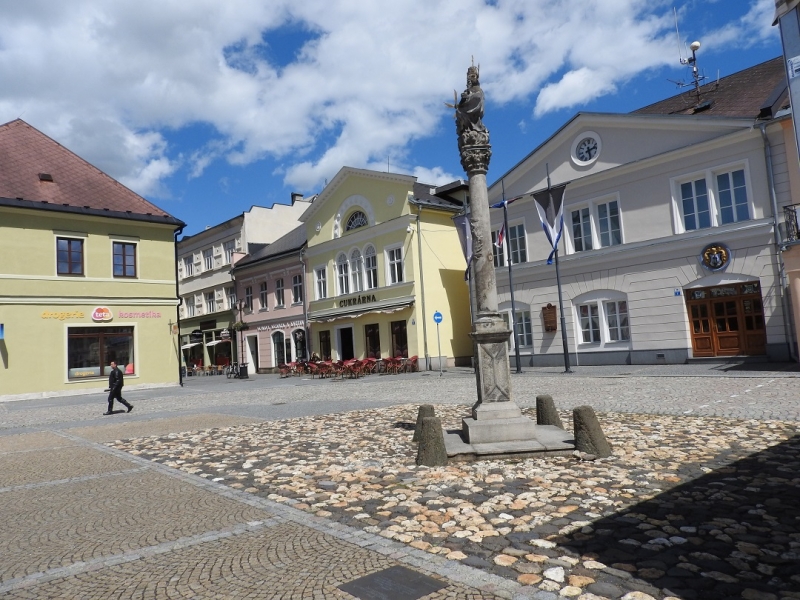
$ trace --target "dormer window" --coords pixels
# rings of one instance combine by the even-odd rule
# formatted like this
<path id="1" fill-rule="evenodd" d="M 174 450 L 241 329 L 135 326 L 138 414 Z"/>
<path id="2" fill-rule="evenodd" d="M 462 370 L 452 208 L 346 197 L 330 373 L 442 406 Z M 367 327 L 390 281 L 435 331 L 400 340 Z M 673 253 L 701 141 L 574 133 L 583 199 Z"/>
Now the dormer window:
<path id="1" fill-rule="evenodd" d="M 345 231 L 348 231 L 363 227 L 368 225 L 368 220 L 364 212 L 360 211 L 354 211 L 348 219 Z"/>

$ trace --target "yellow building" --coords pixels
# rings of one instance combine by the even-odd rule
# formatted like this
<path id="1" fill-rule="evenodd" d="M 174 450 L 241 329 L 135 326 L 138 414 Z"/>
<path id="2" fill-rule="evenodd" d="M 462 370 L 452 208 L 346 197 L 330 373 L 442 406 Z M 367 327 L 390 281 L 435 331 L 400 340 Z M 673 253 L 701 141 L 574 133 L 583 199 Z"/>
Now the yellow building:
<path id="1" fill-rule="evenodd" d="M 20 119 L 0 126 L 0 400 L 102 391 L 107 385 L 108 364 L 115 360 L 124 371 L 126 388 L 178 384 L 179 374 L 176 319 L 175 234 L 184 224 L 128 189 Z"/>
<path id="2" fill-rule="evenodd" d="M 344 167 L 300 218 L 307 227 L 308 244 L 305 256 L 310 334 L 310 351 L 324 358 L 340 359 L 396 356 L 419 357 L 420 368 L 438 368 L 440 355 L 443 365 L 470 364 L 471 355 L 469 292 L 464 278 L 465 262 L 452 217 L 463 208 L 467 187 L 462 180 L 437 188 L 419 183 L 411 176 Z M 439 352 L 434 315 L 437 311 L 442 315 L 438 338 L 442 342 Z"/>

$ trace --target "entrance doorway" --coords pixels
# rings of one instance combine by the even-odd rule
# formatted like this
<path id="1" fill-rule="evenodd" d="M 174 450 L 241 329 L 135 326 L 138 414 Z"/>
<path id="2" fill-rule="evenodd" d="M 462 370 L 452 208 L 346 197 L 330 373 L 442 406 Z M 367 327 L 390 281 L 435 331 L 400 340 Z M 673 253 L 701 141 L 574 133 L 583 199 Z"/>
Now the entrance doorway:
<path id="1" fill-rule="evenodd" d="M 692 338 L 693 353 L 695 357 L 706 357 L 748 355 L 762 355 L 766 353 L 766 334 L 762 299 L 759 281 L 749 283 L 725 285 L 687 291 L 687 307 Z"/>
<path id="2" fill-rule="evenodd" d="M 248 360 L 251 366 L 252 372 L 257 372 L 259 365 L 258 340 L 258 336 L 256 335 L 246 336 L 247 343 L 248 355 Z"/>
<path id="3" fill-rule="evenodd" d="M 338 329 L 339 341 L 340 360 L 349 360 L 355 358 L 354 348 L 353 329 L 352 327 Z"/>

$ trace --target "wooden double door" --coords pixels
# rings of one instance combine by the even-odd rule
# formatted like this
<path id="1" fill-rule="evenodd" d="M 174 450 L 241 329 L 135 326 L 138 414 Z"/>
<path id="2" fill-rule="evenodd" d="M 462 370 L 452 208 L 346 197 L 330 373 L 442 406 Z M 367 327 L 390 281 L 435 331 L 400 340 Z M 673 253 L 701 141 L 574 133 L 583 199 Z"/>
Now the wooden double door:
<path id="1" fill-rule="evenodd" d="M 692 338 L 693 353 L 695 357 L 705 357 L 747 355 L 762 355 L 766 353 L 766 337 L 765 324 L 760 286 L 758 282 L 747 283 L 687 290 L 687 307 Z"/>

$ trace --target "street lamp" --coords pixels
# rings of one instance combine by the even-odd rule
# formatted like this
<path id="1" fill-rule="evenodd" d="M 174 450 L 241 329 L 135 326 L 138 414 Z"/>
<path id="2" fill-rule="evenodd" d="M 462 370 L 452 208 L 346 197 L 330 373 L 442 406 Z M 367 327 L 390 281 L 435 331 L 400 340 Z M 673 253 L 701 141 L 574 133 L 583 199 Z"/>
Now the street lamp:
<path id="1" fill-rule="evenodd" d="M 243 310 L 246 305 L 245 300 L 239 299 L 236 305 L 239 312 L 239 324 L 238 331 L 240 338 L 240 350 L 239 373 L 239 378 L 247 378 L 247 365 L 244 361 L 245 356 L 244 347 L 244 336 L 243 332 L 245 327 L 243 320 Z"/>

